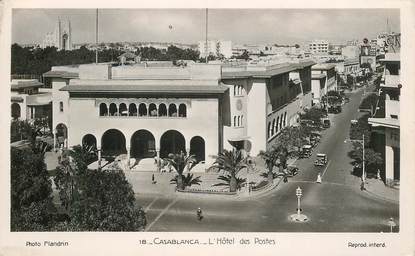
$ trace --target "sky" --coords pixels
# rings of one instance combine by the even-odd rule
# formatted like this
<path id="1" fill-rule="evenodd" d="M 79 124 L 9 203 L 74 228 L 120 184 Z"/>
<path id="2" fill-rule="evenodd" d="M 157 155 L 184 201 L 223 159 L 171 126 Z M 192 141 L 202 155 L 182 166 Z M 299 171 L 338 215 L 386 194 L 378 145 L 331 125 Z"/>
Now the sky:
<path id="1" fill-rule="evenodd" d="M 388 19 L 390 31 L 400 32 L 399 9 L 209 9 L 208 16 L 209 23 L 208 38 L 229 40 L 237 44 L 260 44 L 269 43 L 286 44 L 303 43 L 316 39 L 326 39 L 333 43 L 340 43 L 353 39 L 374 38 L 377 34 L 386 30 L 386 24 Z M 99 42 L 108 42 L 141 41 L 164 42 L 195 43 L 205 39 L 205 9 L 99 9 Z M 12 42 L 24 44 L 33 43 L 41 44 L 47 32 L 53 32 L 58 19 L 71 20 L 73 43 L 84 43 L 95 42 L 95 9 L 14 9 L 12 15 Z"/>

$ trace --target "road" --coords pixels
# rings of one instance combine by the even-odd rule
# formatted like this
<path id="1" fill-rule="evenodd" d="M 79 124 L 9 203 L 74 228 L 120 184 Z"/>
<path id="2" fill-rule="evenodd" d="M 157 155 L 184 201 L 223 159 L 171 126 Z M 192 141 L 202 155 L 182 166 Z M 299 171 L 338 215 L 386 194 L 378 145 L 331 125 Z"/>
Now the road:
<path id="1" fill-rule="evenodd" d="M 358 115 L 357 109 L 362 95 L 362 90 L 350 95 L 350 102 L 344 106 L 342 113 L 332 116 L 332 127 L 324 131 L 320 144 L 316 147 L 311 158 L 297 161 L 296 165 L 300 168 L 301 172 L 287 183 L 280 183 L 278 187 L 267 194 L 256 198 L 233 200 L 220 197 L 190 195 L 186 197 L 170 197 L 143 195 L 137 195 L 137 200 L 147 211 L 148 222 L 147 231 L 197 231 L 235 232 L 388 232 L 387 220 L 392 217 L 399 222 L 399 204 L 374 198 L 360 190 L 360 179 L 349 174 L 352 168 L 347 153 L 351 147 L 350 143 L 343 142 L 348 136 L 351 119 L 355 119 Z M 294 213 L 297 207 L 297 200 L 295 191 L 297 187 L 301 187 L 303 191 L 301 207 L 309 220 L 304 223 L 296 223 L 291 221 L 289 216 Z M 329 164 L 325 167 L 314 167 L 313 162 L 317 152 L 328 154 Z M 204 218 L 201 222 L 196 219 L 196 208 L 202 207 Z M 322 184 L 315 183 L 318 172 L 322 172 Z M 399 231 L 397 226 L 394 231 Z"/>

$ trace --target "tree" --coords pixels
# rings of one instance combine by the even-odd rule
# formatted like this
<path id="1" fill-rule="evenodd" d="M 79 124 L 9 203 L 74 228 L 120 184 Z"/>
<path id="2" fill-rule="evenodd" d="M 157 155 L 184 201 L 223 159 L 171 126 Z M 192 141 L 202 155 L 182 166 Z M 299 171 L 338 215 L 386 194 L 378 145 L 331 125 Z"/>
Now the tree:
<path id="1" fill-rule="evenodd" d="M 355 140 L 362 140 L 362 136 L 364 136 L 365 142 L 365 144 L 369 145 L 370 143 L 371 127 L 368 122 L 369 114 L 365 114 L 358 119 L 356 124 L 351 124 L 351 129 L 350 127 L 349 135 L 350 139 Z"/>
<path id="2" fill-rule="evenodd" d="M 182 180 L 184 187 L 190 187 L 193 185 L 200 185 L 200 184 L 202 181 L 200 179 L 201 176 L 196 177 L 195 178 L 193 174 L 187 173 L 187 174 L 185 177 L 183 174 L 182 178 L 183 176 Z M 170 184 L 176 184 L 177 187 L 178 185 L 178 175 L 177 175 L 172 179 L 170 180 Z"/>
<path id="3" fill-rule="evenodd" d="M 276 146 L 280 148 L 284 147 L 287 151 L 289 155 L 294 156 L 298 156 L 303 145 L 308 143 L 308 139 L 312 133 L 312 127 L 305 125 L 298 126 L 289 126 L 283 129 L 279 135 L 276 142 Z"/>
<path id="4" fill-rule="evenodd" d="M 64 151 L 60 160 L 60 165 L 57 169 L 55 180 L 56 187 L 59 191 L 61 203 L 65 210 L 67 216 L 68 222 L 57 227 L 58 230 L 85 231 L 137 231 L 144 227 L 146 222 L 144 210 L 136 208 L 134 193 L 131 186 L 126 179 L 122 170 L 91 170 L 87 169 L 88 163 L 95 158 L 94 152 L 87 147 L 75 146 L 72 150 Z"/>
<path id="5" fill-rule="evenodd" d="M 377 171 L 379 167 L 383 162 L 383 160 L 380 153 L 376 152 L 371 148 L 366 148 L 365 146 L 365 169 L 367 173 L 371 173 L 376 174 Z M 353 159 L 353 160 L 352 164 L 360 169 L 362 168 L 363 158 L 363 151 L 362 144 L 354 141 L 353 146 L 353 150 L 348 153 L 348 156 Z"/>
<path id="6" fill-rule="evenodd" d="M 241 151 L 240 150 L 232 149 L 231 151 L 229 150 L 224 150 L 216 156 L 214 156 L 215 160 L 213 167 L 217 168 L 226 172 L 230 175 L 230 180 L 229 184 L 230 188 L 230 192 L 235 192 L 237 189 L 237 180 L 236 176 L 242 169 L 247 168 L 246 160 L 243 156 Z"/>
<path id="7" fill-rule="evenodd" d="M 134 193 L 131 186 L 126 179 L 122 170 L 89 170 L 82 174 L 83 183 L 81 184 L 79 197 L 72 206 L 69 214 L 70 218 L 70 222 L 68 228 L 74 231 L 137 231 L 143 229 L 146 223 L 145 215 L 143 210 L 136 207 Z"/>
<path id="8" fill-rule="evenodd" d="M 185 185 L 183 181 L 184 178 L 183 173 L 186 167 L 187 167 L 188 171 L 189 171 L 194 167 L 197 162 L 197 161 L 194 155 L 186 156 L 185 152 L 181 152 L 178 154 L 169 154 L 168 158 L 164 159 L 173 166 L 178 174 L 177 179 L 177 188 L 181 190 L 185 189 Z"/>
<path id="9" fill-rule="evenodd" d="M 231 179 L 232 181 L 231 175 L 220 175 L 218 178 L 218 179 L 224 181 L 213 185 L 214 186 L 221 186 L 230 187 Z M 237 190 L 241 188 L 246 182 L 246 178 L 236 177 L 236 188 Z"/>
<path id="10" fill-rule="evenodd" d="M 43 153 L 36 153 L 30 148 L 18 149 L 11 147 L 11 231 L 48 231 L 53 224 L 53 216 L 55 209 L 52 200 L 52 189 L 45 163 Z"/>
<path id="11" fill-rule="evenodd" d="M 273 183 L 273 177 L 274 179 L 273 170 L 274 166 L 276 166 L 277 162 L 279 156 L 277 151 L 276 150 L 274 147 L 269 150 L 265 151 L 260 151 L 259 156 L 264 160 L 267 167 L 268 172 L 267 175 L 268 182 L 269 184 Z"/>
<path id="12" fill-rule="evenodd" d="M 327 115 L 326 114 L 325 110 L 317 108 L 311 108 L 307 110 L 302 114 L 300 114 L 300 118 L 303 120 L 311 120 L 315 125 L 319 125 L 321 122 L 321 118 L 323 118 Z"/>

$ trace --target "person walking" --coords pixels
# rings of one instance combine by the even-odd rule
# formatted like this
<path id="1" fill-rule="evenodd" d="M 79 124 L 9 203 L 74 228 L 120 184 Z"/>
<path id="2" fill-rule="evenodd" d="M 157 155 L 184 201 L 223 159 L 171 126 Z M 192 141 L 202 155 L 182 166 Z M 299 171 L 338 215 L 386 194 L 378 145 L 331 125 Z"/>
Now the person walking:
<path id="1" fill-rule="evenodd" d="M 316 183 L 322 184 L 320 183 L 322 183 L 322 179 L 320 171 L 317 176 L 317 178 Z"/>

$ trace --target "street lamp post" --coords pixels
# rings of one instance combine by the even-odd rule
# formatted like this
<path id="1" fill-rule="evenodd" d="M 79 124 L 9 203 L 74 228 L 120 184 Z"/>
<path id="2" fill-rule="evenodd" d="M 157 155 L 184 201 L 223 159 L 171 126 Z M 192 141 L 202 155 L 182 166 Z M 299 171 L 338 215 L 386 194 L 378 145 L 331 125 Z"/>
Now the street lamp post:
<path id="1" fill-rule="evenodd" d="M 392 234 L 393 230 L 393 227 L 397 226 L 396 225 L 396 223 L 395 223 L 393 218 L 391 217 L 388 222 L 388 223 L 390 227 L 390 231 Z"/>
<path id="2" fill-rule="evenodd" d="M 301 203 L 300 202 L 302 194 L 302 190 L 299 186 L 296 190 L 297 202 L 297 216 L 299 217 L 301 213 L 299 212 L 301 212 L 300 207 Z"/>

